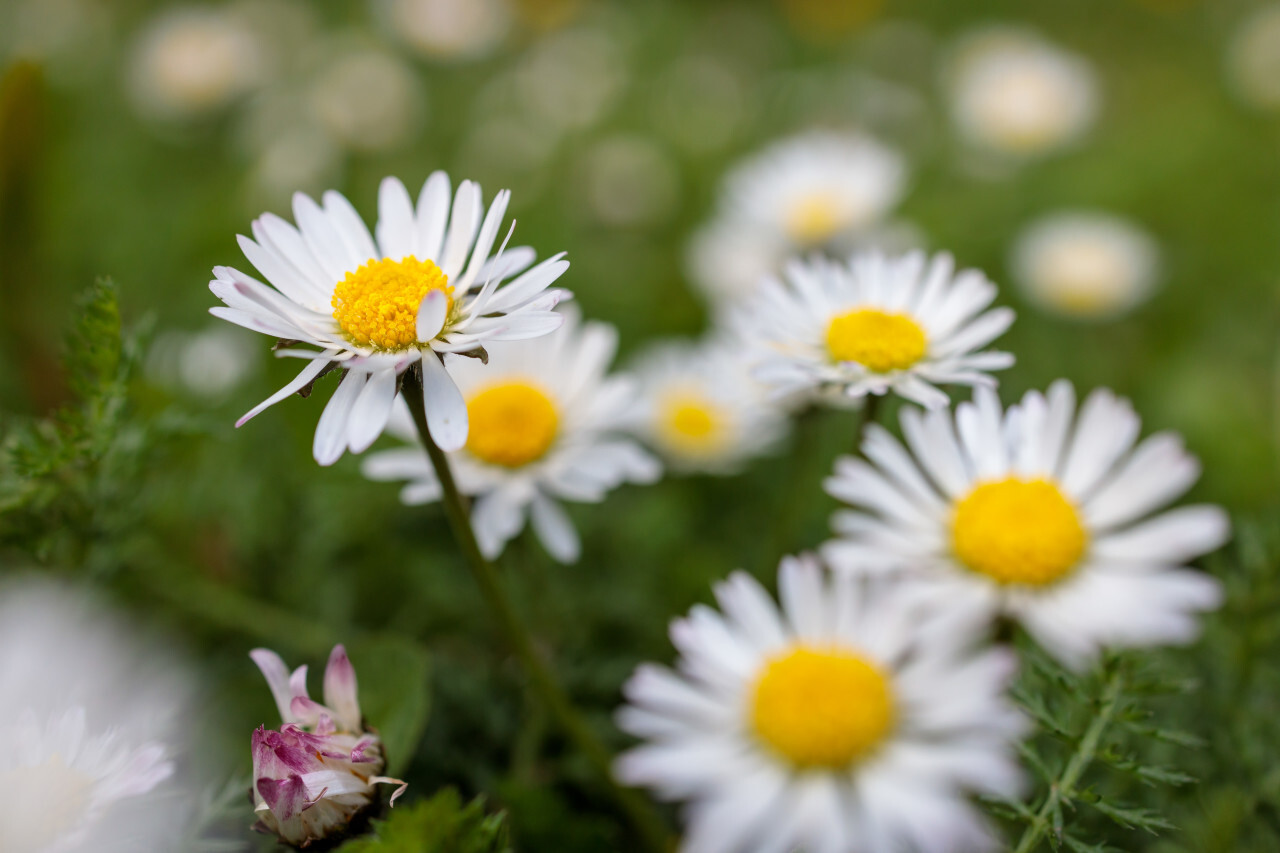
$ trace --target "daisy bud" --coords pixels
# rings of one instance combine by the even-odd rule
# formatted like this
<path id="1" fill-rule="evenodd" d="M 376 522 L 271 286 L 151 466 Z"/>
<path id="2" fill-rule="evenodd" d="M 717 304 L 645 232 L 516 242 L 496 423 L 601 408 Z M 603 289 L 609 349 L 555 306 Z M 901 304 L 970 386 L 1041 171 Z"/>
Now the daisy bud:
<path id="1" fill-rule="evenodd" d="M 281 657 L 268 649 L 256 649 L 249 654 L 264 674 L 283 718 L 279 730 L 259 726 L 252 738 L 253 772 L 253 798 L 258 819 L 255 830 L 276 834 L 283 841 L 299 848 L 346 833 L 357 818 L 367 816 L 378 804 L 374 786 L 381 782 L 399 786 L 389 799 L 392 805 L 408 785 L 403 781 L 382 776 L 385 761 L 379 736 L 364 726 L 358 702 L 356 675 L 342 644 L 334 647 L 324 676 L 324 705 L 310 699 L 306 686 L 307 667 L 303 665 L 290 674 Z"/>

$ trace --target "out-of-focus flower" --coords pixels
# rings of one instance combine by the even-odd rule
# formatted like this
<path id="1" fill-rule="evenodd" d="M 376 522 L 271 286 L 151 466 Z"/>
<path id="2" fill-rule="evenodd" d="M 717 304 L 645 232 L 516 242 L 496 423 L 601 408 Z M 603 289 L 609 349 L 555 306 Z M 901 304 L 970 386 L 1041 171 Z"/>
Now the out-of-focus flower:
<path id="1" fill-rule="evenodd" d="M 524 246 L 489 259 L 507 208 L 510 193 L 501 190 L 482 219 L 483 203 L 479 185 L 463 180 L 451 205 L 450 179 L 438 171 L 426 181 L 415 206 L 401 181 L 388 177 L 381 184 L 376 241 L 347 199 L 335 190 L 324 193 L 322 206 L 301 192 L 293 198 L 298 228 L 269 212 L 253 222 L 253 238 L 239 237 L 241 248 L 274 288 L 230 267 L 216 267 L 210 289 L 227 306 L 210 309 L 215 316 L 276 338 L 319 347 L 319 351 L 289 347 L 276 353 L 309 361 L 298 377 L 237 421 L 239 426 L 268 407 L 309 386 L 327 369 L 342 368 L 344 377 L 319 419 L 312 453 L 321 465 L 333 464 L 348 449 L 362 453 L 382 433 L 393 408 L 402 372 L 420 364 L 430 435 L 447 451 L 463 447 L 468 437 L 467 406 L 439 356 L 448 353 L 480 354 L 489 343 L 541 336 L 559 328 L 564 318 L 552 309 L 568 292 L 549 287 L 569 266 L 560 254 L 503 283 L 532 264 L 535 252 Z"/>
<path id="2" fill-rule="evenodd" d="M 700 344 L 682 343 L 662 343 L 638 357 L 634 368 L 641 390 L 627 418 L 632 430 L 679 470 L 732 473 L 750 458 L 768 452 L 786 432 L 787 421 L 781 410 L 767 400 L 764 387 L 749 374 L 743 344 L 726 339 L 714 339 Z"/>
<path id="3" fill-rule="evenodd" d="M 386 765 L 378 735 L 365 728 L 359 706 L 355 671 L 342 645 L 333 648 L 324 676 L 324 705 L 309 698 L 306 685 L 307 668 L 305 664 L 290 674 L 281 657 L 267 649 L 255 649 L 250 655 L 265 676 L 284 722 L 279 730 L 258 727 L 252 739 L 254 805 L 259 821 L 255 828 L 275 835 L 294 846 L 305 846 L 342 834 L 358 816 L 377 805 L 376 784 L 399 785 L 389 798 L 392 805 L 408 786 L 406 782 L 380 775 Z"/>
<path id="4" fill-rule="evenodd" d="M 1120 315 L 1146 300 L 1154 287 L 1158 265 L 1158 249 L 1150 236 L 1129 221 L 1113 216 L 1097 213 L 1072 212 L 1052 215 L 1034 222 L 1019 235 L 1011 253 L 1010 267 L 1014 277 L 1028 298 L 1042 308 L 1053 313 L 1084 319 L 1105 319 Z"/>
<path id="5" fill-rule="evenodd" d="M 1234 93 L 1246 103 L 1258 109 L 1273 110 L 1280 109 L 1280 5 L 1262 6 L 1242 22 L 1231 41 L 1226 54 L 1227 71 Z"/>
<path id="6" fill-rule="evenodd" d="M 603 223 L 619 226 L 647 225 L 664 220 L 672 214 L 679 199 L 679 176 L 673 162 L 661 149 L 642 137 L 621 136 L 603 140 L 595 144 L 587 154 L 584 163 L 585 187 L 590 208 Z"/>
<path id="7" fill-rule="evenodd" d="M 149 116 L 168 119 L 193 117 L 220 110 L 262 82 L 267 66 L 267 49 L 257 33 L 238 16 L 221 8 L 191 6 L 165 10 L 143 31 L 134 47 L 129 76 L 130 91 L 139 110 Z"/>
<path id="8" fill-rule="evenodd" d="M 394 149 L 408 142 L 420 124 L 426 106 L 426 97 L 420 81 L 412 68 L 393 54 L 372 48 L 355 48 L 328 60 L 312 84 L 308 101 L 312 115 L 330 136 L 346 148 L 359 152 L 370 152 Z"/>
<path id="9" fill-rule="evenodd" d="M 162 385 L 183 390 L 204 398 L 219 399 L 237 387 L 256 365 L 246 348 L 248 335 L 244 332 L 220 324 L 197 331 L 172 331 L 159 335 L 149 350 L 147 365 L 149 375 Z"/>
<path id="10" fill-rule="evenodd" d="M 677 145 L 693 153 L 704 153 L 718 150 L 728 145 L 741 130 L 750 107 L 744 82 L 729 65 L 710 56 L 698 54 L 685 57 L 674 62 L 660 74 L 652 86 L 654 122 L 663 133 Z"/>
<path id="11" fill-rule="evenodd" d="M 537 119 L 561 131 L 581 130 L 594 125 L 614 102 L 626 83 L 626 68 L 622 54 L 624 47 L 608 29 L 584 27 L 560 32 L 538 41 L 516 70 L 515 81 L 523 104 Z"/>
<path id="12" fill-rule="evenodd" d="M 1006 649 L 975 650 L 970 627 L 925 607 L 898 586 L 827 576 L 812 559 L 784 558 L 778 574 L 780 608 L 754 579 L 740 571 L 714 589 L 721 613 L 701 605 L 671 626 L 670 635 L 681 656 L 675 670 L 643 664 L 623 688 L 629 704 L 617 714 L 620 727 L 646 741 L 617 759 L 616 774 L 628 784 L 649 786 L 664 799 L 687 801 L 684 850 L 749 851 L 841 851 L 924 850 L 946 853 L 995 849 L 996 843 L 969 794 L 1015 795 L 1021 781 L 1013 746 L 1027 726 L 1003 695 L 1016 661 Z"/>
<path id="13" fill-rule="evenodd" d="M 177 851 L 191 793 L 174 774 L 174 760 L 188 752 L 180 731 L 192 725 L 187 686 L 174 663 L 148 643 L 145 647 L 115 616 L 84 595 L 46 582 L 9 582 L 0 587 L 0 795 L 9 810 L 0 826 L 0 849 L 8 853 L 127 853 L 134 851 Z"/>
<path id="14" fill-rule="evenodd" d="M 780 142 L 735 169 L 726 179 L 715 217 L 692 240 L 689 259 L 691 277 L 716 301 L 734 301 L 755 292 L 766 276 L 777 273 L 780 259 L 818 248 L 848 250 L 857 236 L 876 225 L 900 201 L 905 187 L 906 167 L 900 154 L 865 135 L 813 132 Z"/>
<path id="15" fill-rule="evenodd" d="M 465 446 L 450 456 L 459 490 L 476 498 L 471 519 L 481 551 L 492 559 L 523 529 L 527 515 L 546 550 L 560 562 L 575 562 L 580 552 L 579 536 L 558 501 L 600 502 L 609 490 L 625 482 L 649 483 L 660 477 L 660 464 L 630 439 L 617 435 L 635 387 L 628 376 L 605 376 L 618 341 L 614 327 L 593 321 L 580 326 L 571 312 L 562 330 L 539 339 L 490 347 L 488 366 L 473 359 L 451 359 L 448 366 L 465 397 L 472 429 Z M 425 452 L 416 446 L 371 454 L 362 467 L 366 476 L 380 480 L 411 480 L 401 494 L 406 504 L 423 503 L 440 499 L 440 486 Z M 408 441 L 418 442 L 411 425 L 403 420 L 396 428 Z"/>
<path id="16" fill-rule="evenodd" d="M 510 29 L 512 15 L 509 0 L 380 0 L 379 11 L 389 32 L 427 58 L 442 60 L 464 60 L 481 58 L 492 53 Z"/>
<path id="17" fill-rule="evenodd" d="M 993 616 L 1000 611 L 1015 618 L 1055 657 L 1078 668 L 1103 648 L 1189 642 L 1198 632 L 1196 613 L 1217 607 L 1222 593 L 1217 580 L 1182 566 L 1188 561 L 1223 544 L 1230 530 L 1226 514 L 1216 506 L 1190 506 L 1147 517 L 1189 489 L 1200 469 L 1173 433 L 1156 434 L 1135 447 L 1141 423 L 1128 402 L 1101 388 L 1091 394 L 1077 412 L 1073 386 L 1061 379 L 1044 395 L 1032 391 L 1004 414 L 993 390 L 978 388 L 974 402 L 961 404 L 955 412 L 904 409 L 901 421 L 911 455 L 884 429 L 873 425 L 862 447 L 868 462 L 845 457 L 825 486 L 830 494 L 860 509 L 837 513 L 832 525 L 840 537 L 823 547 L 834 568 L 850 571 L 901 571 L 928 584 L 948 606 Z"/>
<path id="18" fill-rule="evenodd" d="M 1098 109 L 1098 84 L 1093 70 L 1085 60 L 1046 41 L 1033 32 L 1012 28 L 993 28 L 963 38 L 954 55 L 947 78 L 953 119 L 963 136 L 976 145 L 1005 154 L 1023 157 L 1046 153 L 1078 139 L 1093 125 Z"/>
<path id="19" fill-rule="evenodd" d="M 833 402 L 892 392 L 931 408 L 947 405 L 948 397 L 938 384 L 995 385 L 991 372 L 1012 365 L 1013 355 L 995 351 L 976 352 L 1007 330 L 1015 315 L 1009 307 L 986 310 L 997 294 L 995 286 L 977 269 L 955 273 L 953 259 L 943 252 L 930 259 L 920 251 L 892 259 L 876 251 L 854 255 L 847 264 L 815 257 L 807 263 L 793 262 L 786 267 L 785 281 L 771 279 L 735 320 L 742 338 L 754 347 L 755 376 L 777 397 L 820 396 Z"/>

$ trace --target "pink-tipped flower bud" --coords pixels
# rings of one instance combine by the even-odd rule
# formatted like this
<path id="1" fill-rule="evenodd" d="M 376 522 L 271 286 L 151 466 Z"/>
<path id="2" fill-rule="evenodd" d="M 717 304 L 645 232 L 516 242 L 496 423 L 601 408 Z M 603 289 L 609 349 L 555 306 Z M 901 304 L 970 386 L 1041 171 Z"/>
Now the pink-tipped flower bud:
<path id="1" fill-rule="evenodd" d="M 307 666 L 302 666 L 290 674 L 281 657 L 268 649 L 256 649 L 249 654 L 265 675 L 283 720 L 278 731 L 259 726 L 252 739 L 254 781 L 253 795 L 259 830 L 273 834 L 299 848 L 346 833 L 354 820 L 370 811 L 377 803 L 376 785 L 382 783 L 399 785 L 390 798 L 392 805 L 407 787 L 405 782 L 380 775 L 386 765 L 378 735 L 364 727 L 358 701 L 356 675 L 342 645 L 334 647 L 324 676 L 324 705 L 310 699 L 306 686 Z"/>

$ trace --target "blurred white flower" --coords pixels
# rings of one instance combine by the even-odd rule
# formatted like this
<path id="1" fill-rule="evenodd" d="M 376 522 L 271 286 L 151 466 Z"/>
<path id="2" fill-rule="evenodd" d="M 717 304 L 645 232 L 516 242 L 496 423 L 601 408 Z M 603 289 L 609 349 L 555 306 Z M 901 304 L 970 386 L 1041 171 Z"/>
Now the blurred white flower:
<path id="1" fill-rule="evenodd" d="M 1149 298 L 1156 281 L 1159 253 L 1153 238 L 1132 223 L 1119 217 L 1093 212 L 1067 212 L 1045 217 L 1031 224 L 1017 238 L 1010 257 L 1011 272 L 1027 297 L 1040 307 L 1050 312 L 1083 319 L 1106 319 L 1122 314 Z"/>
<path id="2" fill-rule="evenodd" d="M 135 43 L 129 71 L 129 88 L 135 104 L 144 115 L 159 118 L 183 118 L 201 115 L 221 109 L 262 82 L 267 69 L 268 48 L 258 33 L 241 17 L 222 7 L 184 6 L 165 10 L 146 27 Z"/>
<path id="3" fill-rule="evenodd" d="M 608 30 L 579 27 L 539 39 L 517 67 L 515 80 L 522 106 L 538 119 L 562 131 L 586 129 L 596 123 L 614 102 L 627 82 L 622 45 Z"/>
<path id="4" fill-rule="evenodd" d="M 680 179 L 673 160 L 659 148 L 643 136 L 615 136 L 595 143 L 586 154 L 583 165 L 584 183 L 589 209 L 604 223 L 616 226 L 630 226 L 652 224 L 670 218 L 679 200 Z"/>
<path id="5" fill-rule="evenodd" d="M 538 339 L 489 347 L 489 364 L 466 358 L 451 358 L 447 364 L 466 400 L 471 429 L 465 446 L 449 456 L 459 490 L 476 498 L 471 519 L 481 551 L 492 559 L 525 527 L 526 515 L 547 551 L 560 562 L 576 562 L 580 552 L 579 536 L 559 501 L 598 502 L 612 489 L 626 482 L 653 483 L 661 474 L 660 464 L 630 439 L 619 435 L 625 411 L 636 389 L 630 377 L 605 375 L 618 344 L 614 327 L 596 321 L 579 325 L 575 313 L 570 312 L 561 330 Z M 439 481 L 406 415 L 403 411 L 394 429 L 414 446 L 371 454 L 362 467 L 366 476 L 378 480 L 410 480 L 401 495 L 405 503 L 418 504 L 440 499 Z"/>
<path id="6" fill-rule="evenodd" d="M 161 385 L 182 390 L 200 397 L 217 400 L 238 386 L 257 365 L 246 344 L 252 337 L 240 330 L 217 324 L 195 331 L 168 331 L 158 336 L 148 352 L 147 373 Z"/>
<path id="7" fill-rule="evenodd" d="M 1033 32 L 1010 27 L 985 29 L 963 38 L 955 50 L 947 75 L 952 117 L 964 138 L 981 147 L 1008 155 L 1023 157 L 1046 153 L 1079 139 L 1093 124 L 1098 111 L 1098 82 L 1089 62 L 1046 41 Z"/>
<path id="8" fill-rule="evenodd" d="M 391 806 L 407 787 L 407 782 L 380 775 L 386 766 L 379 736 L 365 727 L 359 706 L 356 673 L 342 645 L 337 645 L 331 653 L 324 676 L 324 705 L 309 698 L 306 684 L 308 667 L 303 665 L 291 674 L 281 658 L 269 649 L 255 649 L 250 655 L 265 676 L 283 721 L 279 730 L 259 727 L 252 736 L 254 807 L 260 823 L 254 828 L 275 835 L 291 845 L 304 847 L 343 834 L 357 817 L 377 804 L 377 784 L 398 785 L 390 798 Z"/>
<path id="9" fill-rule="evenodd" d="M 909 452 L 882 427 L 871 426 L 861 449 L 867 460 L 843 457 L 825 486 L 830 494 L 858 508 L 837 513 L 832 524 L 839 537 L 823 547 L 834 568 L 851 572 L 899 572 L 919 581 L 956 612 L 968 610 L 989 618 L 1000 612 L 1017 619 L 1050 653 L 1071 667 L 1083 667 L 1102 649 L 1190 642 L 1198 633 L 1197 613 L 1218 607 L 1222 589 L 1216 578 L 1184 567 L 1188 561 L 1221 545 L 1230 533 L 1227 516 L 1218 506 L 1188 506 L 1151 516 L 1191 487 L 1200 469 L 1175 434 L 1159 433 L 1137 444 L 1141 423 L 1128 401 L 1099 388 L 1077 409 L 1073 386 L 1061 379 L 1044 394 L 1033 391 L 1005 412 L 992 389 L 976 388 L 973 402 L 925 413 L 905 407 L 900 417 Z"/>
<path id="10" fill-rule="evenodd" d="M 788 429 L 784 412 L 767 400 L 764 387 L 750 375 L 744 345 L 726 338 L 699 343 L 667 342 L 652 347 L 636 358 L 633 369 L 641 387 L 627 418 L 631 429 L 679 470 L 732 473 L 748 460 L 771 450 Z"/>
<path id="11" fill-rule="evenodd" d="M 308 102 L 312 116 L 335 140 L 348 149 L 360 152 L 382 151 L 396 148 L 408 143 L 419 127 L 426 108 L 426 95 L 414 69 L 395 55 L 373 48 L 353 48 L 328 59 L 311 85 Z"/>
<path id="12" fill-rule="evenodd" d="M 11 581 L 0 587 L 0 796 L 9 808 L 0 827 L 0 849 L 8 853 L 128 853 L 135 851 L 176 851 L 183 837 L 189 789 L 174 777 L 174 759 L 187 754 L 188 744 L 180 732 L 193 732 L 188 686 L 175 662 L 126 628 L 124 623 L 84 594 L 46 582 Z"/>
<path id="13" fill-rule="evenodd" d="M 1240 24 L 1228 47 L 1226 61 L 1229 80 L 1236 95 L 1247 104 L 1259 109 L 1273 110 L 1280 109 L 1280 5 L 1272 4 L 1257 9 Z"/>
<path id="14" fill-rule="evenodd" d="M 652 87 L 654 122 L 669 139 L 689 152 L 706 153 L 726 147 L 742 129 L 749 108 L 746 86 L 730 66 L 710 56 L 698 54 L 680 58 L 663 71 Z"/>
<path id="15" fill-rule="evenodd" d="M 427 58 L 443 60 L 477 59 L 492 53 L 510 29 L 512 13 L 508 0 L 380 0 L 378 10 L 386 28 L 390 34 L 399 39 Z"/>
<path id="16" fill-rule="evenodd" d="M 753 348 L 754 375 L 779 399 L 808 398 L 836 402 L 892 392 L 928 407 L 944 406 L 950 398 L 937 384 L 995 385 L 991 372 L 1012 365 L 1012 354 L 988 350 L 979 352 L 1007 329 L 1015 317 L 1011 308 L 989 308 L 998 291 L 978 270 L 955 271 L 952 256 L 942 252 L 930 259 L 921 251 L 894 258 L 872 251 L 853 255 L 846 264 L 815 256 L 807 263 L 795 261 L 787 265 L 784 280 L 768 280 L 759 294 L 731 320 L 741 338 Z"/>
<path id="17" fill-rule="evenodd" d="M 701 605 L 671 625 L 670 636 L 681 657 L 674 670 L 644 663 L 623 688 L 628 704 L 617 713 L 618 726 L 644 741 L 615 761 L 616 775 L 627 784 L 651 787 L 661 799 L 686 801 L 683 850 L 731 853 L 930 851 L 940 853 L 997 849 L 997 840 L 970 798 L 973 794 L 1016 796 L 1022 781 L 1014 746 L 1028 726 L 1004 695 L 1017 661 L 1007 649 L 975 649 L 973 627 L 921 602 L 900 586 L 828 575 L 811 558 L 784 558 L 778 573 L 779 603 L 775 603 L 758 581 L 739 571 L 714 588 L 720 611 Z"/>

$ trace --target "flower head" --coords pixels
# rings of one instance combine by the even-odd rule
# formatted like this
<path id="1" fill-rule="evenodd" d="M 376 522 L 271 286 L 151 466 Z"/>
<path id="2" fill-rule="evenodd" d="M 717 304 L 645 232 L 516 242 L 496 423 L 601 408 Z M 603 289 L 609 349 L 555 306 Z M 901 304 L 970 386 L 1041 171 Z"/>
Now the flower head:
<path id="1" fill-rule="evenodd" d="M 955 274 L 952 256 L 943 253 L 928 259 L 919 251 L 892 259 L 875 251 L 854 255 L 846 265 L 816 257 L 806 263 L 794 262 L 786 266 L 785 281 L 771 280 L 735 319 L 740 335 L 755 348 L 755 375 L 778 397 L 825 395 L 834 400 L 892 392 L 931 408 L 947 404 L 948 397 L 936 384 L 995 385 L 989 372 L 1013 364 L 1011 354 L 993 351 L 975 352 L 1008 329 L 1014 314 L 1008 307 L 986 310 L 996 295 L 996 287 L 975 269 Z"/>
<path id="2" fill-rule="evenodd" d="M 836 569 L 904 571 L 958 610 L 1014 616 L 1052 654 L 1072 667 L 1084 664 L 1104 646 L 1139 646 L 1190 641 L 1198 632 L 1196 613 L 1216 607 L 1222 594 L 1217 580 L 1184 567 L 1186 562 L 1223 544 L 1228 534 L 1227 516 L 1216 506 L 1188 506 L 1150 517 L 1152 513 L 1189 489 L 1200 470 L 1173 433 L 1156 434 L 1137 445 L 1140 421 L 1128 402 L 1103 389 L 1092 392 L 1077 412 L 1072 385 L 1059 380 L 1044 395 L 1033 391 L 1004 413 L 993 390 L 977 389 L 974 402 L 961 404 L 955 412 L 903 409 L 902 424 L 910 454 L 880 426 L 871 427 L 862 448 L 869 462 L 844 457 L 826 484 L 829 494 L 858 508 L 837 513 L 832 522 L 838 536 L 823 551 Z"/>
<path id="3" fill-rule="evenodd" d="M 596 322 L 580 324 L 571 313 L 562 329 L 543 338 L 491 347 L 487 367 L 471 359 L 449 363 L 462 391 L 472 426 L 466 445 L 449 456 L 460 491 L 476 498 L 471 519 L 480 548 L 491 559 L 524 527 L 527 514 L 543 544 L 556 560 L 575 562 L 580 552 L 579 537 L 559 501 L 597 502 L 623 482 L 653 482 L 661 474 L 660 464 L 630 439 L 620 435 L 623 417 L 634 390 L 629 377 L 605 375 L 618 343 L 614 327 Z M 366 477 L 382 480 L 410 480 L 401 495 L 406 504 L 439 500 L 441 490 L 429 461 L 405 417 L 395 429 L 416 446 L 372 454 L 363 466 Z"/>
<path id="4" fill-rule="evenodd" d="M 373 236 L 341 193 L 325 192 L 322 206 L 302 193 L 293 197 L 297 227 L 270 213 L 253 222 L 253 239 L 240 237 L 241 249 L 274 287 L 231 268 L 217 267 L 210 288 L 227 306 L 210 309 L 217 317 L 295 344 L 308 344 L 320 350 L 286 347 L 276 353 L 309 361 L 297 378 L 241 418 L 238 425 L 294 393 L 307 390 L 321 374 L 337 367 L 344 375 L 318 422 L 313 451 L 319 464 L 333 464 L 346 449 L 361 453 L 383 432 L 398 394 L 400 374 L 420 364 L 428 422 L 433 438 L 445 450 L 455 450 L 467 443 L 467 407 L 439 357 L 450 352 L 483 356 L 489 343 L 539 337 L 559 327 L 563 318 L 551 309 L 569 293 L 548 287 L 569 267 L 560 254 L 505 282 L 531 265 L 534 253 L 519 247 L 490 260 L 510 195 L 502 190 L 484 215 L 479 185 L 464 180 L 450 204 L 450 180 L 442 171 L 428 178 L 415 205 L 401 181 L 385 178 L 379 194 L 379 221 Z"/>
<path id="5" fill-rule="evenodd" d="M 342 645 L 334 647 L 325 672 L 323 706 L 310 698 L 306 686 L 307 666 L 301 666 L 291 674 L 280 657 L 267 649 L 256 649 L 250 654 L 267 679 L 284 723 L 278 730 L 256 729 L 252 739 L 254 804 L 260 831 L 274 833 L 287 842 L 299 847 L 342 834 L 355 819 L 373 808 L 376 802 L 375 784 L 383 783 L 399 785 L 389 800 L 393 804 L 407 786 L 405 782 L 380 775 L 386 764 L 378 734 L 365 728 L 358 703 L 356 675 Z"/>
<path id="6" fill-rule="evenodd" d="M 626 783 L 651 787 L 663 798 L 687 801 L 684 851 L 762 851 L 981 850 L 995 845 L 967 794 L 1014 794 L 1020 781 L 1012 746 L 1026 726 L 1003 695 L 1015 663 L 1005 649 L 974 650 L 968 627 L 927 606 L 901 586 L 825 573 L 811 558 L 784 558 L 778 576 L 780 607 L 755 580 L 740 571 L 714 589 L 721 612 L 700 605 L 670 627 L 680 657 L 676 670 L 643 664 L 623 689 L 629 704 L 617 714 L 620 727 L 646 741 L 618 759 L 615 773 Z"/>

